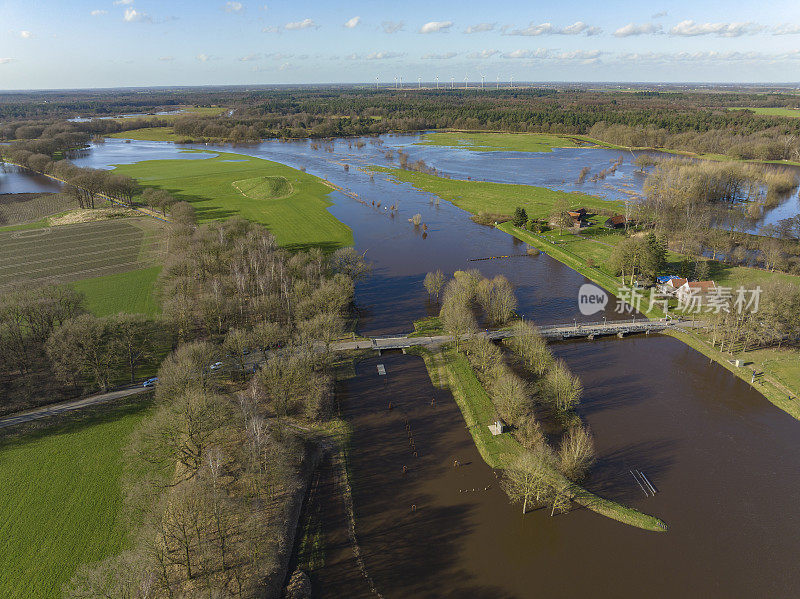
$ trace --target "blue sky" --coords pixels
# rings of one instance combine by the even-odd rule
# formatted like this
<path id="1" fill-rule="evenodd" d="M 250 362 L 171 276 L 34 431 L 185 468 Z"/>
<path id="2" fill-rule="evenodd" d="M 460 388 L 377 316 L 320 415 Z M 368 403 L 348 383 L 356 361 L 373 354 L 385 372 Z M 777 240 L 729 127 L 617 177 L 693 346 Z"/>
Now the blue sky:
<path id="1" fill-rule="evenodd" d="M 465 76 L 474 86 L 484 74 L 487 84 L 513 77 L 518 81 L 623 81 L 800 82 L 800 2 L 784 0 L 768 3 L 663 1 L 659 4 L 636 2 L 567 2 L 371 1 L 351 2 L 294 1 L 72 0 L 0 0 L 0 89 L 18 89 L 174 85 L 372 82 L 393 85 L 397 76 L 407 85 L 422 80 L 463 83 Z"/>

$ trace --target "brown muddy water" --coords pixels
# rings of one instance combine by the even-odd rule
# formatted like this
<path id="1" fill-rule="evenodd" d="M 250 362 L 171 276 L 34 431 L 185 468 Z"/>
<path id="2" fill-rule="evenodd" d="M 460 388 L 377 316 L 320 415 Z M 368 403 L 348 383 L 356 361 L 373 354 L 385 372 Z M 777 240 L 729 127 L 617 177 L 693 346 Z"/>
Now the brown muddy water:
<path id="1" fill-rule="evenodd" d="M 797 423 L 722 368 L 698 358 L 698 354 L 673 338 L 657 336 L 554 344 L 554 350 L 581 378 L 587 390 L 580 415 L 596 432 L 598 460 L 586 487 L 662 518 L 671 526 L 667 533 L 652 533 L 626 526 L 582 508 L 552 518 L 545 508 L 522 516 L 519 505 L 510 505 L 493 471 L 480 458 L 451 395 L 432 387 L 421 358 L 394 354 L 364 360 L 339 396 L 344 415 L 353 426 L 351 466 L 362 555 L 381 595 L 391 597 L 796 597 L 800 581 L 795 567 L 800 519 L 795 513 L 800 489 L 797 471 Z M 369 596 L 369 592 L 352 568 L 351 551 L 341 536 L 325 566 L 313 574 L 320 596 Z M 641 469 L 659 491 L 646 499 L 628 470 Z M 412 456 L 406 423 L 407 420 L 419 457 Z M 388 376 L 378 376 L 376 365 L 383 363 Z M 328 527 L 336 529 L 336 517 L 329 518 Z M 454 459 L 465 465 L 454 469 Z"/>
<path id="2" fill-rule="evenodd" d="M 586 390 L 581 415 L 593 430 L 599 458 L 586 487 L 664 519 L 671 529 L 663 534 L 634 529 L 580 508 L 551 519 L 544 509 L 522 517 L 519 506 L 510 506 L 493 472 L 480 459 L 458 409 L 447 393 L 433 390 L 421 358 L 391 354 L 363 361 L 338 396 L 344 415 L 354 425 L 350 467 L 353 482 L 358 535 L 367 570 L 385 597 L 800 597 L 800 576 L 794 567 L 800 548 L 800 451 L 800 424 L 723 368 L 673 338 L 655 336 L 554 344 L 554 350 L 581 378 Z M 352 228 L 357 247 L 374 265 L 373 275 L 356 286 L 356 301 L 360 310 L 359 333 L 380 334 L 410 331 L 412 321 L 434 310 L 421 283 L 427 271 L 478 267 L 487 277 L 502 273 L 515 284 L 521 314 L 542 324 L 618 317 L 613 298 L 605 312 L 584 317 L 577 310 L 577 289 L 588 280 L 546 255 L 474 262 L 470 258 L 522 254 L 526 247 L 500 231 L 472 223 L 464 212 L 413 188 L 343 165 L 387 164 L 380 146 L 352 149 L 350 140 L 335 140 L 331 153 L 313 150 L 308 142 L 270 143 L 235 150 L 304 168 L 359 196 L 368 206 L 334 191 L 331 213 Z M 365 596 L 369 591 L 352 557 L 341 500 L 330 474 L 318 486 L 326 537 L 325 565 L 312 572 L 318 596 Z M 539 171 L 568 181 L 577 163 L 608 164 L 607 151 L 575 150 L 513 163 L 494 156 L 454 156 L 453 166 L 468 158 L 473 177 L 512 182 L 530 175 L 529 183 L 550 184 Z M 89 150 L 81 165 L 98 167 L 159 157 L 183 157 L 175 146 L 155 142 L 109 143 Z M 642 470 L 659 491 L 646 499 L 628 470 Z M 444 150 L 409 149 L 414 160 L 421 151 L 432 166 L 447 169 Z M 428 226 L 426 234 L 414 229 L 407 220 L 419 212 Z M 418 456 L 413 456 L 404 419 L 409 419 Z M 378 362 L 387 365 L 388 384 L 376 372 Z M 385 207 L 395 203 L 400 209 L 392 219 Z M 402 138 L 386 138 L 386 144 L 407 142 Z M 455 458 L 467 465 L 453 470 Z"/>

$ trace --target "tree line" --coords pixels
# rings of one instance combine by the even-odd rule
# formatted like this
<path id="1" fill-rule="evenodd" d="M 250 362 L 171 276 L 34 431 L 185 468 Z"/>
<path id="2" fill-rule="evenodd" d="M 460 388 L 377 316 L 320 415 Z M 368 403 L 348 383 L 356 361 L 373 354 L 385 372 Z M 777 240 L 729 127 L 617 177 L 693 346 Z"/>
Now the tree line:
<path id="1" fill-rule="evenodd" d="M 523 451 L 505 473 L 504 486 L 510 498 L 523 504 L 523 514 L 530 506 L 547 504 L 553 513 L 567 509 L 572 496 L 571 481 L 579 481 L 585 476 L 594 459 L 593 443 L 590 432 L 581 422 L 575 411 L 582 397 L 583 388 L 579 378 L 572 374 L 566 364 L 553 356 L 544 339 L 532 324 L 517 320 L 512 323 L 513 335 L 503 343 L 506 352 L 486 337 L 474 334 L 478 328 L 476 309 L 486 322 L 502 327 L 513 319 L 517 302 L 511 284 L 502 275 L 488 280 L 476 270 L 456 272 L 451 280 L 445 282 L 440 270 L 426 275 L 426 287 L 431 295 L 441 299 L 440 319 L 445 330 L 453 335 L 455 351 L 466 358 L 484 388 L 491 398 L 498 417 L 510 426 Z M 547 417 L 551 431 L 545 431 L 536 413 Z"/>

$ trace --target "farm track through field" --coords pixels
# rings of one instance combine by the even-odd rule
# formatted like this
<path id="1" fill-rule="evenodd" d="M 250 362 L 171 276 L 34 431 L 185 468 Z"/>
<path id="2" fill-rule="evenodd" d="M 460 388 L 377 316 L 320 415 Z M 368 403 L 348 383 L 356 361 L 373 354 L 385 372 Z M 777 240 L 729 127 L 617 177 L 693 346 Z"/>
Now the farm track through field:
<path id="1" fill-rule="evenodd" d="M 55 251 L 69 251 L 72 257 L 72 249 L 79 253 L 84 249 L 93 250 L 99 248 L 125 247 L 142 240 L 143 234 L 139 232 L 105 237 L 88 242 L 76 241 L 68 238 L 62 242 L 56 238 L 56 243 L 48 243 L 51 239 L 44 238 L 29 248 L 23 244 L 9 244 L 0 251 L 0 258 L 6 257 L 11 258 L 18 256 L 24 251 L 26 257 L 35 258 L 41 255 L 50 255 Z"/>
<path id="2" fill-rule="evenodd" d="M 18 283 L 65 282 L 134 270 L 152 265 L 156 257 L 164 253 L 164 240 L 149 222 L 144 223 L 128 221 L 100 221 L 60 226 L 28 232 L 22 235 L 17 232 L 0 233 L 0 290 Z"/>

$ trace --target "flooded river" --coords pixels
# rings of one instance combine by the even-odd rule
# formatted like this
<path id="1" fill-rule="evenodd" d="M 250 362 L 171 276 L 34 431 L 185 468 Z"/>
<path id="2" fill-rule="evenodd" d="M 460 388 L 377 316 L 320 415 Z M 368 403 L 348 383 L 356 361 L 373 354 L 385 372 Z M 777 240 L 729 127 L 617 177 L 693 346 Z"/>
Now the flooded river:
<path id="1" fill-rule="evenodd" d="M 508 504 L 494 472 L 481 461 L 457 408 L 448 394 L 432 388 L 421 359 L 397 354 L 365 360 L 337 395 L 343 412 L 354 427 L 351 463 L 359 539 L 366 567 L 378 590 L 386 597 L 798 597 L 800 578 L 794 563 L 800 546 L 800 451 L 800 424 L 720 366 L 672 338 L 656 336 L 558 343 L 552 347 L 582 379 L 586 391 L 580 414 L 594 432 L 599 460 L 586 487 L 664 519 L 671 529 L 660 534 L 637 530 L 582 509 L 551 518 L 544 509 L 521 517 L 519 506 Z M 477 267 L 487 276 L 503 273 L 517 286 L 521 314 L 540 323 L 581 321 L 575 297 L 585 278 L 545 255 L 475 262 L 468 259 L 524 253 L 523 246 L 500 231 L 471 223 L 466 213 L 415 189 L 357 170 L 362 164 L 388 164 L 386 146 L 406 146 L 410 155 L 452 175 L 569 189 L 582 165 L 603 169 L 620 153 L 597 150 L 562 150 L 544 158 L 415 146 L 411 136 L 397 136 L 357 149 L 354 141 L 340 140 L 314 151 L 309 142 L 270 142 L 234 150 L 278 161 L 325 178 L 369 202 L 368 207 L 336 191 L 330 212 L 353 229 L 356 245 L 376 267 L 372 276 L 356 288 L 360 333 L 383 334 L 410 330 L 411 321 L 432 311 L 421 283 L 426 271 Z M 342 510 L 333 510 L 325 566 L 314 573 L 315 584 L 330 596 L 368 596 L 362 577 L 353 574 L 354 562 L 340 525 Z M 155 142 L 118 143 L 110 140 L 75 160 L 81 165 L 99 167 L 154 158 L 182 157 L 177 147 Z M 659 492 L 647 499 L 628 471 L 634 467 L 645 472 Z M 628 160 L 617 172 L 623 182 L 633 184 L 638 178 Z M 418 211 L 429 228 L 425 236 L 406 221 Z M 370 204 L 400 205 L 396 218 Z M 410 421 L 418 456 L 411 453 L 405 421 Z M 551 166 L 564 155 L 569 165 L 558 174 Z M 378 363 L 385 364 L 389 377 L 377 376 Z M 455 458 L 466 465 L 454 470 Z M 197 147 L 211 151 L 229 148 Z"/>

